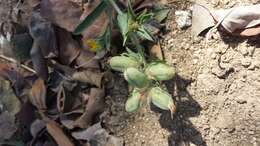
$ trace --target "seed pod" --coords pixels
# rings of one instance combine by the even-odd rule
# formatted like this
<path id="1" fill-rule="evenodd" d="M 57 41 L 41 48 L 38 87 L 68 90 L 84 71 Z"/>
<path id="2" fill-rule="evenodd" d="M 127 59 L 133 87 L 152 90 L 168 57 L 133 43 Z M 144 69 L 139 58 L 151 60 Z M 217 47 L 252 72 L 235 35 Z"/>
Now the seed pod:
<path id="1" fill-rule="evenodd" d="M 135 89 L 134 89 L 131 95 L 126 102 L 125 106 L 125 110 L 128 112 L 134 112 L 139 109 L 139 108 L 141 104 L 141 94 Z"/>
<path id="2" fill-rule="evenodd" d="M 166 91 L 165 91 L 158 87 L 156 87 L 152 88 L 149 92 L 148 95 L 151 99 L 152 103 L 159 108 L 165 110 L 170 110 L 172 113 L 175 112 L 175 106 L 172 98 L 170 94 Z"/>
<path id="3" fill-rule="evenodd" d="M 141 63 L 138 61 L 136 59 L 124 56 L 114 56 L 116 57 L 112 57 L 110 60 L 110 65 L 113 70 L 124 72 L 127 68 L 132 67 L 136 68 L 140 67 Z"/>
<path id="4" fill-rule="evenodd" d="M 145 73 L 147 74 L 149 78 L 160 81 L 172 79 L 175 75 L 176 73 L 175 68 L 163 63 L 155 63 L 150 65 L 146 68 Z"/>
<path id="5" fill-rule="evenodd" d="M 127 80 L 130 85 L 138 88 L 143 88 L 148 86 L 149 82 L 149 81 L 146 75 L 138 70 L 139 69 L 133 68 L 127 68 L 124 73 L 124 76 L 126 80 Z"/>

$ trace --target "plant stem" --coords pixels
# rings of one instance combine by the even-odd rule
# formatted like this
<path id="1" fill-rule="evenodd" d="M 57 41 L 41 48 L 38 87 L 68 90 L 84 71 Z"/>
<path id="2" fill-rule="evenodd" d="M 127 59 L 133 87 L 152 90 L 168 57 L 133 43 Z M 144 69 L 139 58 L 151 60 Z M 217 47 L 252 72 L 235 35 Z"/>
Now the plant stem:
<path id="1" fill-rule="evenodd" d="M 131 36 L 130 34 L 130 38 L 133 45 L 134 44 L 135 45 L 137 49 L 139 54 L 141 54 L 142 57 L 142 61 L 145 66 L 146 63 L 145 56 L 144 52 L 143 47 L 140 43 L 140 42 L 136 34 L 134 32 Z"/>
<path id="2" fill-rule="evenodd" d="M 114 8 L 119 15 L 122 15 L 124 13 L 122 11 L 118 6 L 114 0 L 108 0 L 109 2 Z"/>
<path id="3" fill-rule="evenodd" d="M 19 64 L 18 61 L 15 60 L 11 58 L 7 57 L 3 55 L 0 55 L 0 58 L 7 61 L 17 64 Z M 30 72 L 35 74 L 37 72 L 35 70 L 25 65 L 21 64 L 21 67 L 26 70 Z"/>

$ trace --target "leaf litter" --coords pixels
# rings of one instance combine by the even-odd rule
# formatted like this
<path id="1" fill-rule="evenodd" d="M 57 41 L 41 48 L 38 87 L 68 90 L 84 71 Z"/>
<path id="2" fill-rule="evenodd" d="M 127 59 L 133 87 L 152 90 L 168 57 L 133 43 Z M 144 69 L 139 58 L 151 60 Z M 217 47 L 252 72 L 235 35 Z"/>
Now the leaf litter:
<path id="1" fill-rule="evenodd" d="M 47 145 L 70 146 L 80 145 L 101 146 L 123 146 L 124 142 L 121 138 L 113 136 L 103 125 L 103 119 L 101 115 L 107 109 L 106 98 L 107 82 L 111 80 L 111 76 L 107 72 L 107 58 L 111 55 L 109 51 L 118 43 L 118 35 L 114 35 L 117 26 L 110 22 L 115 19 L 116 13 L 112 6 L 102 0 L 95 0 L 84 3 L 80 1 L 66 0 L 28 0 L 28 2 L 21 1 L 19 4 L 26 8 L 28 17 L 22 22 L 27 24 L 22 34 L 18 31 L 2 30 L 4 34 L 10 34 L 11 40 L 1 44 L 1 53 L 4 48 L 13 51 L 14 55 L 8 56 L 2 55 L 1 59 L 5 60 L 0 65 L 0 76 L 5 80 L 10 81 L 10 89 L 4 89 L 3 93 L 8 93 L 8 97 L 0 96 L 4 99 L 10 98 L 7 104 L 12 103 L 14 105 L 8 105 L 4 112 L 0 111 L 0 125 L 1 129 L 0 140 L 9 145 Z M 139 13 L 153 10 L 155 14 L 153 20 L 145 22 L 142 18 L 138 18 L 143 26 L 139 28 L 139 34 L 143 43 L 145 43 L 145 38 L 151 41 L 155 39 L 152 35 L 157 35 L 163 27 L 160 23 L 167 17 L 169 11 L 164 8 L 154 8 L 157 3 L 156 1 L 141 0 L 137 0 L 132 2 L 134 12 Z M 157 44 L 152 47 L 151 53 L 160 59 L 163 58 L 160 46 L 161 45 Z M 120 9 L 126 9 L 129 4 L 127 1 L 120 1 Z M 16 49 L 7 47 L 7 46 L 16 43 Z M 27 57 L 16 55 L 21 50 L 22 55 L 27 54 Z M 4 100 L 0 99 L 0 103 L 5 105 Z M 7 41 L 9 37 L 3 36 Z M 15 21 L 11 17 L 9 21 Z M 146 19 L 151 17 L 147 15 Z"/>

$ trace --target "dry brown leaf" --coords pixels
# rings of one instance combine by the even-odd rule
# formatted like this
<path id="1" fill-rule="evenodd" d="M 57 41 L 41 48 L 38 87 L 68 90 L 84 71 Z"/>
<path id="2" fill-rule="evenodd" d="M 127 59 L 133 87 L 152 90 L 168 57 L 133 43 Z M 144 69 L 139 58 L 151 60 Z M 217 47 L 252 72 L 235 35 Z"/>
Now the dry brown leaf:
<path id="1" fill-rule="evenodd" d="M 75 127 L 86 128 L 91 125 L 93 119 L 96 114 L 97 114 L 103 111 L 103 110 L 105 103 L 104 99 L 105 93 L 103 89 L 93 88 L 92 88 L 90 92 L 90 97 L 86 106 L 85 112 L 84 113 L 80 118 L 75 121 L 74 125 Z"/>
<path id="2" fill-rule="evenodd" d="M 58 26 L 67 30 L 71 32 L 73 32 L 76 27 L 80 22 L 80 17 L 82 13 L 80 6 L 75 3 L 70 1 L 71 0 L 42 0 L 41 3 L 41 14 L 47 19 Z"/>
<path id="3" fill-rule="evenodd" d="M 40 5 L 40 1 L 42 0 L 27 0 L 29 5 L 31 5 L 29 6 L 33 8 L 36 7 L 39 3 Z"/>
<path id="4" fill-rule="evenodd" d="M 151 49 L 150 50 L 150 55 L 151 55 L 158 58 L 158 59 L 163 60 L 163 56 L 161 47 L 159 43 L 158 43 L 154 45 L 153 45 Z"/>
<path id="5" fill-rule="evenodd" d="M 0 114 L 0 130 L 1 128 L 0 132 L 1 130 L 0 135 L 0 139 L 4 139 L 6 140 L 11 138 L 15 132 L 16 132 L 17 128 L 14 122 L 15 122 L 15 118 L 7 112 L 4 112 Z"/>
<path id="6" fill-rule="evenodd" d="M 191 30 L 193 35 L 196 36 L 200 35 L 203 31 L 209 28 L 214 26 L 215 24 L 215 22 L 211 15 L 209 10 L 206 7 L 199 4 L 195 4 L 193 7 L 192 18 L 192 30 Z"/>
<path id="7" fill-rule="evenodd" d="M 247 29 L 241 31 L 240 29 L 240 31 L 236 31 L 235 34 L 238 34 L 242 36 L 254 36 L 260 34 L 260 26 L 258 25 L 256 26 L 251 28 L 247 28 Z"/>
<path id="8" fill-rule="evenodd" d="M 59 124 L 54 121 L 50 120 L 48 120 L 47 123 L 47 125 L 46 125 L 48 133 L 51 135 L 58 145 L 59 146 L 75 146 L 72 142 L 64 133 Z"/>
<path id="9" fill-rule="evenodd" d="M 224 10 L 220 10 L 214 11 L 212 13 L 217 20 L 222 20 L 223 17 L 224 19 L 221 23 L 221 24 L 227 31 L 232 33 L 236 31 L 237 30 L 243 30 L 256 26 L 260 24 L 260 14 L 259 10 L 260 8 L 260 4 L 255 4 L 257 5 L 246 6 L 242 6 Z"/>
<path id="10" fill-rule="evenodd" d="M 29 28 L 30 28 L 30 33 L 34 40 L 33 46 L 30 53 L 34 68 L 37 73 L 37 75 L 44 79 L 46 82 L 48 79 L 48 72 L 47 63 L 46 59 L 49 58 L 57 57 L 58 55 L 56 36 L 53 26 L 50 22 L 44 19 L 37 10 L 32 11 L 32 16 Z"/>
<path id="11" fill-rule="evenodd" d="M 229 9 L 211 10 L 210 12 L 207 7 L 208 6 L 200 5 L 196 5 L 194 6 L 193 15 L 193 32 L 195 32 L 195 35 L 198 34 L 208 28 L 211 24 L 214 18 L 222 27 L 226 31 L 230 33 L 235 35 L 248 36 L 254 36 L 259 34 L 260 32 L 260 27 L 259 29 L 260 21 L 260 12 L 258 11 L 260 8 L 260 4 L 255 4 L 257 5 L 243 6 L 236 7 Z"/>
<path id="12" fill-rule="evenodd" d="M 78 56 L 80 52 L 80 45 L 77 41 L 73 39 L 71 33 L 61 28 L 57 28 L 57 33 L 59 48 L 59 57 L 58 59 L 60 63 L 66 65 L 70 65 Z"/>
<path id="13" fill-rule="evenodd" d="M 37 75 L 43 79 L 47 81 L 48 79 L 48 75 L 49 77 L 48 72 L 47 61 L 44 57 L 41 52 L 40 45 L 36 42 L 35 41 L 31 50 L 31 57 L 33 65 L 34 70 L 35 70 Z"/>
<path id="14" fill-rule="evenodd" d="M 75 72 L 72 76 L 73 79 L 77 81 L 87 83 L 93 85 L 94 85 L 100 88 L 102 85 L 102 81 L 104 73 L 100 73 L 99 71 L 85 70 L 81 72 Z"/>
<path id="15" fill-rule="evenodd" d="M 38 136 L 37 135 L 41 132 L 39 131 L 43 131 L 41 130 L 45 128 L 45 122 L 41 120 L 37 119 L 31 124 L 30 128 L 30 132 L 31 134 L 34 138 Z"/>
<path id="16" fill-rule="evenodd" d="M 99 123 L 93 125 L 85 130 L 81 131 L 72 132 L 72 136 L 78 140 L 85 140 L 89 141 L 94 138 L 95 135 L 94 135 L 97 130 L 102 129 L 100 121 Z"/>
<path id="17" fill-rule="evenodd" d="M 45 85 L 44 80 L 43 80 L 40 78 L 38 78 L 34 83 L 31 90 L 31 96 L 30 94 L 29 98 L 32 104 L 38 108 L 39 110 L 44 111 L 47 109 L 46 102 L 46 98 L 47 90 Z"/>
<path id="18" fill-rule="evenodd" d="M 90 52 L 86 50 L 81 50 L 80 55 L 76 58 L 77 68 L 81 68 L 88 69 L 92 68 L 95 69 L 99 69 L 99 66 L 98 61 L 95 57 L 95 54 Z"/>
<path id="19" fill-rule="evenodd" d="M 48 21 L 42 17 L 38 10 L 34 10 L 32 13 L 31 20 L 29 28 L 30 29 L 30 33 L 34 40 L 34 43 L 37 43 L 41 50 L 41 52 L 45 59 L 46 58 L 50 58 L 57 57 L 58 55 L 58 49 L 57 45 L 56 36 L 55 32 L 54 27 L 51 22 Z"/>

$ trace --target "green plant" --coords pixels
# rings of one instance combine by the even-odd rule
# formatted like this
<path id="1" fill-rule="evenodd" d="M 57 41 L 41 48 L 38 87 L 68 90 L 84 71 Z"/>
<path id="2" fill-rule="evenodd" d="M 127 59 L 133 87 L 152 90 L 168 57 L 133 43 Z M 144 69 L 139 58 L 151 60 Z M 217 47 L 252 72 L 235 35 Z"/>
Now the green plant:
<path id="1" fill-rule="evenodd" d="M 140 42 L 143 40 L 154 41 L 154 38 L 145 24 L 147 24 L 151 19 L 155 19 L 160 22 L 168 15 L 168 10 L 157 8 L 155 12 L 145 10 L 138 14 L 135 13 L 131 5 L 131 1 L 128 0 L 128 6 L 127 10 L 123 11 L 118 7 L 117 3 L 113 0 L 101 0 L 100 4 L 96 7 L 90 15 L 86 17 L 84 21 L 75 29 L 75 34 L 79 34 L 94 22 L 95 18 L 99 16 L 104 10 L 111 11 L 107 9 L 109 6 L 114 8 L 117 13 L 116 21 L 119 29 L 123 38 L 123 44 L 126 48 L 126 52 L 119 56 L 115 56 L 111 58 L 109 62 L 110 66 L 113 70 L 118 71 L 124 74 L 125 79 L 133 89 L 125 105 L 126 111 L 131 112 L 137 111 L 145 100 L 148 100 L 156 106 L 164 110 L 169 110 L 173 113 L 175 111 L 175 107 L 174 102 L 171 96 L 167 91 L 162 88 L 163 84 L 162 85 L 161 81 L 170 80 L 175 76 L 175 68 L 166 64 L 165 62 L 161 61 L 150 61 L 146 55 L 143 47 Z M 110 29 L 107 29 L 108 32 L 104 33 L 100 38 L 102 47 L 108 46 L 110 40 L 108 38 L 110 35 Z M 110 21 L 114 21 L 112 20 L 113 16 L 109 16 Z M 136 48 L 131 50 L 127 47 Z"/>

